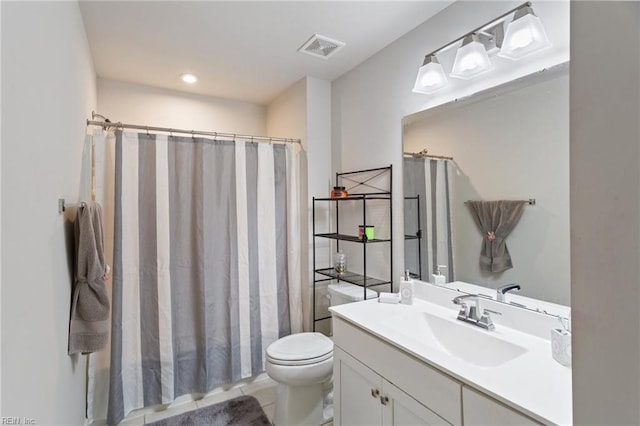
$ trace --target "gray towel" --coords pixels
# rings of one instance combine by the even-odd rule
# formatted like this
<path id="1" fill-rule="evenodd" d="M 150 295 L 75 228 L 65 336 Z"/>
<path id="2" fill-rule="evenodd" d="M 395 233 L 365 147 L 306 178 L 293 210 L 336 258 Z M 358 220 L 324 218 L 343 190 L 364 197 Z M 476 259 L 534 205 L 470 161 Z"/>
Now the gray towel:
<path id="1" fill-rule="evenodd" d="M 513 267 L 512 261 L 505 240 L 514 228 L 522 215 L 526 201 L 518 200 L 501 200 L 497 201 L 468 201 L 467 205 L 476 224 L 483 235 L 483 240 L 479 263 L 482 271 L 494 273 L 499 273 L 504 271 Z"/>
<path id="2" fill-rule="evenodd" d="M 99 204 L 93 201 L 84 203 L 84 207 L 79 207 L 75 227 L 76 249 L 76 273 L 70 321 L 69 342 L 68 354 L 91 353 L 105 348 L 108 340 L 109 314 L 110 305 L 108 293 L 105 284 L 108 268 L 105 262 L 104 255 L 102 224 L 102 210 Z"/>

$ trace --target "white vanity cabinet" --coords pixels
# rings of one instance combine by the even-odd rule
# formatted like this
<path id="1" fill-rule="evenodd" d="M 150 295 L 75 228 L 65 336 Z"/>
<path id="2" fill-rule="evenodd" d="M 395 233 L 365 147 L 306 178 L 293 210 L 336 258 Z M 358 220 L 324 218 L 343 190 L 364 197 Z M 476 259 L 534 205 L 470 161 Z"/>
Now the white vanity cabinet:
<path id="1" fill-rule="evenodd" d="M 414 425 L 531 425 L 540 424 L 528 417 L 473 389 L 393 345 L 334 315 L 333 319 L 334 341 L 334 422 L 335 426 Z"/>
<path id="2" fill-rule="evenodd" d="M 425 425 L 448 425 L 450 424 L 423 405 L 375 372 L 338 348 L 334 349 L 334 406 L 335 410 L 334 425 L 365 425 L 369 426 L 382 425 L 410 426 Z"/>

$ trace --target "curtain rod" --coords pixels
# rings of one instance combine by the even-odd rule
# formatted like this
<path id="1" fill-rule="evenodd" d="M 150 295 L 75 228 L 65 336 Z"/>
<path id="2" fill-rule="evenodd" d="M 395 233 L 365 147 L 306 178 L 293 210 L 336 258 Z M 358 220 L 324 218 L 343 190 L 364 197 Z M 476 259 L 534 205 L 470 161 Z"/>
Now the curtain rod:
<path id="1" fill-rule="evenodd" d="M 404 157 L 405 156 L 409 156 L 411 157 L 420 159 L 425 158 L 430 158 L 448 160 L 453 160 L 454 158 L 450 156 L 441 156 L 428 154 L 426 149 L 423 150 L 423 151 L 415 153 L 409 152 L 403 152 Z"/>
<path id="2" fill-rule="evenodd" d="M 116 122 L 112 122 L 105 118 L 104 121 L 87 120 L 87 126 L 91 125 L 103 127 L 106 131 L 109 128 L 123 128 L 151 131 L 167 132 L 171 134 L 176 133 L 189 134 L 193 136 L 198 135 L 211 136 L 234 140 L 239 139 L 254 142 L 269 142 L 292 143 L 300 144 L 301 140 L 299 139 L 276 137 L 235 134 L 231 133 L 215 132 L 188 130 L 139 125 Z M 92 113 L 93 117 L 98 116 L 100 114 Z"/>

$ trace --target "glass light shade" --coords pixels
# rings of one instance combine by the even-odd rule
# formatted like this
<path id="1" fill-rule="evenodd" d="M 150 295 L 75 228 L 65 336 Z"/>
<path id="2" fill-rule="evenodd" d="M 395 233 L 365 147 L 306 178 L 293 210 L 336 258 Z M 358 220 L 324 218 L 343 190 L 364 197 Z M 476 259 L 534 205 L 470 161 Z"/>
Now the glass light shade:
<path id="1" fill-rule="evenodd" d="M 412 91 L 418 93 L 431 94 L 441 89 L 447 84 L 448 80 L 443 68 L 441 64 L 433 57 L 424 61 L 426 62 L 419 70 L 414 87 Z"/>
<path id="2" fill-rule="evenodd" d="M 467 80 L 475 77 L 487 71 L 492 68 L 487 52 L 483 44 L 474 37 L 472 38 L 466 38 L 461 47 L 457 50 L 452 70 L 450 74 L 451 77 Z"/>
<path id="3" fill-rule="evenodd" d="M 518 60 L 543 49 L 551 46 L 545 30 L 540 19 L 531 12 L 510 22 L 507 27 L 501 49 L 498 56 L 514 60 Z"/>

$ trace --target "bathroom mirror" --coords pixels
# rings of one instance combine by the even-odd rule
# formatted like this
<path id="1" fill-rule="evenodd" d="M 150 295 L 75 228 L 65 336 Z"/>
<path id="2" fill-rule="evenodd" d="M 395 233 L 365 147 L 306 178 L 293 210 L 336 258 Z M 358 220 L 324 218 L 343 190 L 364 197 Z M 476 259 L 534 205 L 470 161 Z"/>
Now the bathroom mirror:
<path id="1" fill-rule="evenodd" d="M 449 281 L 461 281 L 483 286 L 495 298 L 496 288 L 511 283 L 518 283 L 522 288 L 517 294 L 544 301 L 564 305 L 570 305 L 569 158 L 569 67 L 567 63 L 522 78 L 471 96 L 407 116 L 403 120 L 403 147 L 405 153 L 417 153 L 427 150 L 427 158 L 418 158 L 405 154 L 403 164 L 405 241 L 405 267 L 424 281 L 431 282 L 436 265 L 447 265 L 442 271 Z M 471 200 L 523 200 L 523 213 L 505 240 L 514 267 L 498 273 L 481 270 L 479 261 L 484 238 L 490 238 L 475 223 L 467 204 Z M 448 161 L 437 156 L 453 158 Z"/>

